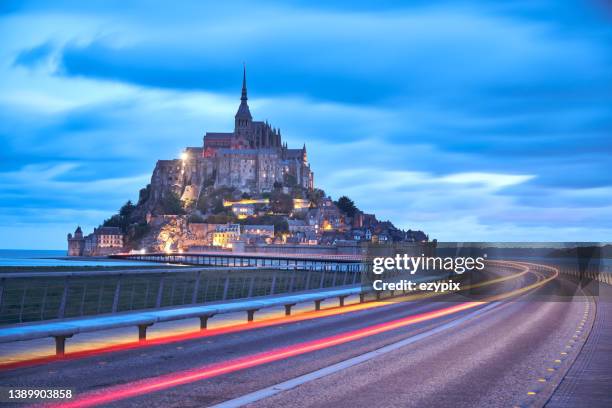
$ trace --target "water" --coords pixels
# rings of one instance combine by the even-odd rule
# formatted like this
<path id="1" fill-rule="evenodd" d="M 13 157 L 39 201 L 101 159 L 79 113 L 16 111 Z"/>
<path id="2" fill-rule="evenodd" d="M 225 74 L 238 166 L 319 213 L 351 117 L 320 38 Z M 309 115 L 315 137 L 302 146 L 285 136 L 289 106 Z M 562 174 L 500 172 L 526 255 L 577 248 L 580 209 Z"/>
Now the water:
<path id="1" fill-rule="evenodd" d="M 160 265 L 155 263 L 131 261 L 123 261 L 94 258 L 90 260 L 84 260 L 81 258 L 73 260 L 69 259 L 58 259 L 66 256 L 66 250 L 16 250 L 0 249 L 0 266 L 28 266 L 32 267 L 41 266 L 125 266 L 148 265 Z"/>

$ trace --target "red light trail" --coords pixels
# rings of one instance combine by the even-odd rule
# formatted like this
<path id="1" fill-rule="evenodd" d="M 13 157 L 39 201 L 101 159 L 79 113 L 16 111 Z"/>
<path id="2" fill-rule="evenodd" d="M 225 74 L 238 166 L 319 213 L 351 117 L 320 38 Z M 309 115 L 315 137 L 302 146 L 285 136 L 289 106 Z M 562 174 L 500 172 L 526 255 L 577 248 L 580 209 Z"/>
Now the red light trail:
<path id="1" fill-rule="evenodd" d="M 222 375 L 327 348 L 339 345 L 421 322 L 453 314 L 485 304 L 487 302 L 466 302 L 454 306 L 414 315 L 337 335 L 293 345 L 219 363 L 204 366 L 194 369 L 159 376 L 107 388 L 103 390 L 84 394 L 74 400 L 44 406 L 80 407 L 89 407 L 134 397 Z"/>

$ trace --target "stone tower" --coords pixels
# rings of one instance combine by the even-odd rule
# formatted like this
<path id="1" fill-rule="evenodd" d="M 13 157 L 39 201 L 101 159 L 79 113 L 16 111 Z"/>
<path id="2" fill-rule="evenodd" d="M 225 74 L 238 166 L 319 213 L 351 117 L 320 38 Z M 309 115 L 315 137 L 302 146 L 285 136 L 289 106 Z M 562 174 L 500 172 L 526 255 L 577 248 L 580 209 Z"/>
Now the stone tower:
<path id="1" fill-rule="evenodd" d="M 85 242 L 82 231 L 80 226 L 78 226 L 75 231 L 74 236 L 69 233 L 67 237 L 68 243 L 68 256 L 82 256 L 84 251 L 84 242 Z"/>
<path id="2" fill-rule="evenodd" d="M 241 102 L 235 117 L 235 129 L 231 147 L 235 149 L 246 148 L 251 147 L 249 138 L 250 136 L 252 125 L 252 116 L 247 101 L 248 101 L 246 79 L 246 66 L 243 66 L 243 79 L 241 97 Z"/>

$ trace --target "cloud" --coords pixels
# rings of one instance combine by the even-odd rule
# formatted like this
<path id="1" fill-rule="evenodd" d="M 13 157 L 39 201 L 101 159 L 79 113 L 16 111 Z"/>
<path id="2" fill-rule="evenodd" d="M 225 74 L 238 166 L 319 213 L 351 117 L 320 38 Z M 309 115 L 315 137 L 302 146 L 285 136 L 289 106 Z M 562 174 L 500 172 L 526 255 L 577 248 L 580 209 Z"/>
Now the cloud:
<path id="1" fill-rule="evenodd" d="M 136 41 L 116 41 L 122 34 L 114 33 L 93 39 L 90 43 L 67 43 L 61 52 L 59 69 L 62 75 L 103 79 L 163 88 L 227 92 L 234 88 L 241 61 L 246 59 L 255 92 L 264 96 L 304 95 L 311 98 L 356 103 L 423 97 L 432 92 L 453 96 L 458 91 L 471 91 L 495 85 L 520 86 L 534 82 L 557 85 L 588 81 L 605 74 L 606 52 L 597 45 L 577 38 L 553 36 L 554 26 L 458 8 L 426 8 L 372 13 L 301 10 L 266 6 L 251 9 L 249 14 L 223 14 L 223 26 L 212 15 L 199 13 L 181 20 L 180 27 L 172 21 L 159 24 L 154 32 L 141 31 Z"/>
<path id="2" fill-rule="evenodd" d="M 35 68 L 44 63 L 45 63 L 50 56 L 53 50 L 53 45 L 49 42 L 38 45 L 32 48 L 21 51 L 16 57 L 14 61 L 14 65 L 18 66 L 22 66 L 30 68 Z"/>
<path id="3" fill-rule="evenodd" d="M 184 146 L 200 146 L 204 131 L 230 131 L 238 101 L 242 61 L 247 62 L 250 105 L 255 119 L 269 119 L 292 147 L 306 144 L 317 184 L 335 197 L 346 193 L 361 207 L 406 228 L 421 228 L 435 238 L 450 240 L 599 240 L 610 236 L 612 174 L 609 170 L 612 151 L 612 75 L 610 19 L 599 9 L 576 2 L 531 2 L 429 2 L 362 2 L 218 3 L 186 2 L 170 7 L 142 2 L 24 2 L 0 11 L 0 57 L 8 63 L 0 65 L 0 219 L 7 236 L 41 229 L 41 246 L 62 248 L 66 232 L 79 223 L 91 229 L 146 185 L 156 160 L 176 157 Z M 27 240 L 0 237 L 0 248 Z"/>

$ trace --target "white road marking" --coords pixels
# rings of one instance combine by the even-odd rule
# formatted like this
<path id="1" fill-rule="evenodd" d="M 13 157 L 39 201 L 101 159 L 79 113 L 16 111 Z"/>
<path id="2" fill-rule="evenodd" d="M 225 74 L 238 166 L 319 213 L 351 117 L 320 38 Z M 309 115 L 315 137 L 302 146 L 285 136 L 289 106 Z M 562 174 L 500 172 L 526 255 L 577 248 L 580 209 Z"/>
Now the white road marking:
<path id="1" fill-rule="evenodd" d="M 242 396 L 234 399 L 228 400 L 216 405 L 211 408 L 231 408 L 240 407 L 246 405 L 291 389 L 306 383 L 329 375 L 372 359 L 381 355 L 387 354 L 400 348 L 416 342 L 456 326 L 478 315 L 486 312 L 497 306 L 500 302 L 494 302 L 465 316 L 437 327 L 375 350 L 323 368 L 315 371 L 295 378 Z"/>

